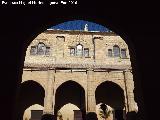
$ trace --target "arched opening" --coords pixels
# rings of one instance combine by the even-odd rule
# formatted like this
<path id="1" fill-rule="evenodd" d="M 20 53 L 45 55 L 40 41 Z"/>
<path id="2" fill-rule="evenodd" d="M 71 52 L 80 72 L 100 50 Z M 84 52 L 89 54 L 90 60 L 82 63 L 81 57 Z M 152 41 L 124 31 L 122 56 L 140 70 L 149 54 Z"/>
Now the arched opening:
<path id="1" fill-rule="evenodd" d="M 76 47 L 76 55 L 78 56 L 82 56 L 83 54 L 83 46 L 80 44 L 79 43 Z"/>
<path id="2" fill-rule="evenodd" d="M 84 88 L 80 87 L 82 86 L 77 83 L 73 81 L 68 81 L 64 83 L 56 90 L 55 99 L 54 114 L 57 115 L 58 111 L 65 105 L 69 103 L 70 103 L 78 107 L 79 109 L 80 111 L 79 112 L 82 116 L 82 118 L 85 114 L 85 93 Z M 65 113 L 64 110 L 63 113 Z M 64 117 L 67 118 L 67 116 Z M 71 110 L 73 109 L 72 107 Z M 74 109 L 77 110 L 78 110 L 78 109 Z M 63 117 L 63 114 L 62 115 Z"/>
<path id="3" fill-rule="evenodd" d="M 109 81 L 108 81 L 101 83 L 96 89 L 95 93 L 96 99 L 96 104 L 99 105 L 101 103 L 105 104 L 111 107 L 112 108 L 114 113 L 113 114 L 113 118 L 117 118 L 115 119 L 120 120 L 123 118 L 123 120 L 125 116 L 123 114 L 123 110 L 125 110 L 124 107 L 125 107 L 125 103 L 124 92 L 121 87 L 114 83 Z M 99 114 L 98 112 L 97 114 Z"/>
<path id="4" fill-rule="evenodd" d="M 120 57 L 120 49 L 118 45 L 114 45 L 113 48 L 113 53 L 114 57 Z"/>
<path id="5" fill-rule="evenodd" d="M 36 82 L 31 80 L 27 81 L 21 84 L 20 87 L 19 93 L 18 106 L 18 114 L 17 119 L 22 120 L 24 120 L 23 117 L 25 110 L 31 106 L 35 104 L 40 104 L 38 105 L 44 106 L 44 100 L 45 92 L 42 86 Z M 42 112 L 42 110 L 40 109 L 39 108 L 39 106 L 35 106 L 35 110 L 37 110 L 38 113 L 38 109 L 39 110 L 41 110 L 41 114 Z M 42 116 L 37 116 L 40 117 Z M 37 112 L 35 111 L 33 111 L 35 112 Z"/>
<path id="6" fill-rule="evenodd" d="M 42 116 L 43 110 L 44 109 L 42 105 L 37 104 L 33 104 L 35 105 L 32 105 L 25 110 L 23 116 L 23 120 L 27 120 L 36 119 L 40 118 L 41 114 Z"/>
<path id="7" fill-rule="evenodd" d="M 66 120 L 74 120 L 75 115 L 74 115 L 76 111 L 80 111 L 80 110 L 76 105 L 69 103 L 65 104 L 65 105 L 61 107 L 57 114 L 57 120 L 63 120 L 61 119 Z"/>
<path id="8" fill-rule="evenodd" d="M 44 55 L 46 50 L 45 44 L 41 42 L 39 44 L 38 42 L 37 50 L 37 54 L 40 55 Z"/>

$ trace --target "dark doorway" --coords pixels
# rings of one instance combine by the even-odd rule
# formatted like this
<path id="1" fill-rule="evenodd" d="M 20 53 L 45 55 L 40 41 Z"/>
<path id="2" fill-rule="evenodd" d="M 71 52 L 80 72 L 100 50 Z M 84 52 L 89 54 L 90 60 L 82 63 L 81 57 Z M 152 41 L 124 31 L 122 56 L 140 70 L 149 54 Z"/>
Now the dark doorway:
<path id="1" fill-rule="evenodd" d="M 41 120 L 41 117 L 43 113 L 43 110 L 31 110 L 31 120 Z"/>
<path id="2" fill-rule="evenodd" d="M 125 99 L 124 98 L 124 92 L 122 88 L 118 85 L 115 83 L 109 81 L 105 81 L 107 82 L 104 82 L 98 86 L 95 93 L 96 99 L 96 104 L 103 103 L 107 105 L 108 105 L 114 109 L 113 119 L 114 118 L 116 118 L 116 120 L 123 120 L 124 118 L 124 113 L 123 111 Z"/>
<path id="3" fill-rule="evenodd" d="M 122 115 L 124 115 L 124 111 L 122 110 L 115 110 L 115 120 L 124 120 L 124 116 Z"/>
<path id="4" fill-rule="evenodd" d="M 28 80 L 30 81 L 27 81 L 23 83 L 21 83 L 20 88 L 19 94 L 19 98 L 17 102 L 18 103 L 18 107 L 16 108 L 18 108 L 17 112 L 18 112 L 16 116 L 17 118 L 17 120 L 23 120 L 23 115 L 25 110 L 32 105 L 37 104 L 38 104 L 42 106 L 44 105 L 44 100 L 45 92 L 42 86 L 38 83 L 32 80 Z"/>
<path id="5" fill-rule="evenodd" d="M 83 88 L 77 83 L 73 81 L 68 81 L 64 83 L 56 90 L 55 99 L 55 104 L 54 111 L 55 113 L 53 114 L 57 115 L 58 109 L 59 111 L 61 107 L 69 103 L 76 105 L 80 110 L 81 111 L 78 111 L 82 113 L 82 117 L 86 116 L 85 115 L 85 92 Z"/>
<path id="6" fill-rule="evenodd" d="M 83 120 L 82 117 L 82 112 L 79 110 L 74 110 L 74 120 Z"/>

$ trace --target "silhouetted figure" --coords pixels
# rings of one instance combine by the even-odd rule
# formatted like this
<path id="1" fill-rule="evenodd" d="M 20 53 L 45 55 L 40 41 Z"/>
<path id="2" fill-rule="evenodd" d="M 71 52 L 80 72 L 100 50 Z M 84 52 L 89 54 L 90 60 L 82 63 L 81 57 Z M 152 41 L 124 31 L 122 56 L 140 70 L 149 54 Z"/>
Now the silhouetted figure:
<path id="1" fill-rule="evenodd" d="M 55 115 L 48 114 L 44 114 L 43 116 L 42 114 L 41 120 L 56 120 L 54 116 Z"/>
<path id="2" fill-rule="evenodd" d="M 102 109 L 104 113 L 104 116 L 108 110 L 107 105 L 106 106 L 103 102 L 100 106 L 101 110 Z"/>
<path id="3" fill-rule="evenodd" d="M 92 112 L 88 113 L 86 116 L 86 120 L 98 120 L 97 115 L 96 113 Z"/>

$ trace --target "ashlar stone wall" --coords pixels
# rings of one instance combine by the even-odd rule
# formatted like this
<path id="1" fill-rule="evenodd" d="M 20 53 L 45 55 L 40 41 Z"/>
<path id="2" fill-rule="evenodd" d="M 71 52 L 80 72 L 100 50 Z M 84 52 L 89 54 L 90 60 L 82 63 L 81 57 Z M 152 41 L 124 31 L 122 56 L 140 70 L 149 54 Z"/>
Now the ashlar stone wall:
<path id="1" fill-rule="evenodd" d="M 57 89 L 63 84 L 67 81 L 74 81 L 80 85 L 81 85 L 85 92 L 86 106 L 86 112 L 96 112 L 96 105 L 95 92 L 97 87 L 105 81 L 109 81 L 114 83 L 118 85 L 124 91 L 125 101 L 125 108 L 126 112 L 132 111 L 136 111 L 137 107 L 134 98 L 134 92 L 133 94 L 134 86 L 134 82 L 133 78 L 129 52 L 128 47 L 124 40 L 119 36 L 114 33 L 110 33 L 75 31 L 65 31 L 51 30 L 47 30 L 36 37 L 28 47 L 26 53 L 22 78 L 22 83 L 31 80 L 35 81 L 41 85 L 45 89 L 44 108 L 44 113 L 54 114 L 55 94 Z M 46 46 L 50 47 L 50 55 L 31 55 L 30 52 L 31 46 L 36 46 L 39 42 L 43 42 Z M 81 44 L 84 48 L 89 48 L 89 57 L 81 56 L 70 56 L 70 48 L 76 48 L 77 44 Z M 108 57 L 108 49 L 113 49 L 113 45 L 118 45 L 120 49 L 126 49 L 126 58 L 118 57 Z"/>

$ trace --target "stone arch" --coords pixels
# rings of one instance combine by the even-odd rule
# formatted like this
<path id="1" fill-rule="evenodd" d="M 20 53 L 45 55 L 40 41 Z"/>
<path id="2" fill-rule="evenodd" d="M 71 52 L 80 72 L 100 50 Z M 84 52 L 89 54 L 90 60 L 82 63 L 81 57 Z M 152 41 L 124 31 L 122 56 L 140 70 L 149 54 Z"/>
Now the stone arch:
<path id="1" fill-rule="evenodd" d="M 18 108 L 17 106 L 18 110 L 17 119 L 20 119 L 21 120 L 23 116 L 24 111 L 30 106 L 34 104 L 38 104 L 42 106 L 44 106 L 44 101 L 45 91 L 43 87 L 38 83 L 36 81 L 30 80 L 25 82 L 24 82 L 20 84 L 19 94 L 18 101 Z"/>
<path id="2" fill-rule="evenodd" d="M 79 111 L 80 110 L 76 105 L 69 103 L 66 104 L 60 108 L 60 110 L 58 112 L 62 117 L 64 120 L 68 120 L 66 119 L 72 120 L 74 117 L 74 111 L 77 110 Z M 57 118 L 59 120 L 58 117 L 59 117 L 61 116 L 57 116 Z"/>
<path id="3" fill-rule="evenodd" d="M 125 85 L 120 82 L 122 81 L 118 81 L 113 79 L 106 79 L 108 80 L 104 79 L 99 81 L 95 84 L 94 92 L 95 90 L 96 92 L 97 87 L 106 82 L 110 82 L 117 85 L 118 86 L 124 91 L 125 90 L 124 86 Z"/>
<path id="4" fill-rule="evenodd" d="M 96 104 L 100 103 L 104 103 L 110 105 L 112 108 L 117 109 L 124 109 L 125 105 L 125 101 L 124 90 L 117 84 L 113 82 L 109 81 L 104 81 L 106 82 L 103 82 L 99 85 L 98 86 L 96 89 L 95 93 L 96 99 Z"/>
<path id="5" fill-rule="evenodd" d="M 57 82 L 55 87 L 55 91 L 63 84 L 70 81 L 74 82 L 78 84 L 86 91 L 86 88 L 84 84 L 83 83 L 83 82 L 78 81 L 74 79 L 70 80 L 61 80 Z"/>
<path id="6" fill-rule="evenodd" d="M 45 84 L 44 84 L 37 80 L 22 80 L 21 84 L 23 84 L 27 82 L 35 82 L 41 86 L 41 88 L 42 86 L 45 91 Z"/>
<path id="7" fill-rule="evenodd" d="M 113 120 L 115 118 L 119 120 L 124 119 L 125 115 L 124 117 L 125 109 L 125 99 L 124 90 L 117 84 L 113 82 L 109 81 L 104 81 L 106 82 L 103 82 L 97 87 L 95 92 L 96 102 L 97 106 L 100 102 L 101 103 L 105 104 L 111 107 L 112 109 L 112 116 Z"/>
<path id="8" fill-rule="evenodd" d="M 42 105 L 36 104 L 34 104 L 30 106 L 24 111 L 23 118 L 23 120 L 30 120 L 31 118 L 31 110 L 41 110 L 42 113 L 44 108 Z"/>
<path id="9" fill-rule="evenodd" d="M 68 81 L 67 81 L 60 85 L 55 92 L 56 92 L 55 95 L 55 102 L 54 111 L 55 113 L 53 114 L 57 115 L 57 111 L 63 106 L 68 103 L 70 103 L 76 105 L 82 112 L 82 114 L 85 114 L 85 91 L 83 87 L 78 83 L 74 81 L 70 80 Z"/>

